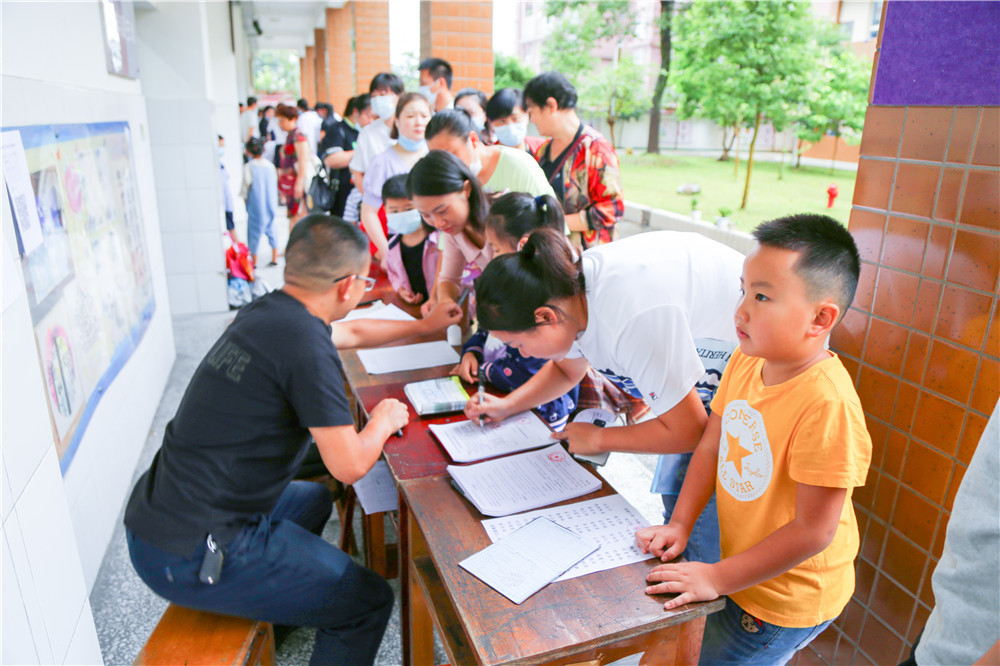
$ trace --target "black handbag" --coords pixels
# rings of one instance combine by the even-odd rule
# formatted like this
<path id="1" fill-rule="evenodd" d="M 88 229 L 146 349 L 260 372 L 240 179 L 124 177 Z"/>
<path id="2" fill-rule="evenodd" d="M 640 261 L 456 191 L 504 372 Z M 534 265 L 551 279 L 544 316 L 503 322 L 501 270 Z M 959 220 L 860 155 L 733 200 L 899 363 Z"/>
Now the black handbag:
<path id="1" fill-rule="evenodd" d="M 306 207 L 309 212 L 328 212 L 333 209 L 340 182 L 333 178 L 328 168 L 321 162 L 310 184 L 306 194 Z"/>

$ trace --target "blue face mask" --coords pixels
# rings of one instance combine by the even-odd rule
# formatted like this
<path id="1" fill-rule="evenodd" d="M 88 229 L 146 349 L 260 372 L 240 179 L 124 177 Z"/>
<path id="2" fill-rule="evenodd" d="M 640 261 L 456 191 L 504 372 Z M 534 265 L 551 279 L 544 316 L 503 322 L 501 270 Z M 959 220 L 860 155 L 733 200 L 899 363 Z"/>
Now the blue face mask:
<path id="1" fill-rule="evenodd" d="M 415 208 L 411 210 L 397 213 L 387 214 L 386 217 L 388 231 L 392 234 L 400 234 L 405 235 L 413 232 L 420 228 L 421 224 L 421 215 Z"/>
<path id="2" fill-rule="evenodd" d="M 505 125 L 494 127 L 494 131 L 498 140 L 502 145 L 510 147 L 516 147 L 523 143 L 527 133 L 527 121 L 519 123 L 509 123 Z"/>
<path id="3" fill-rule="evenodd" d="M 426 140 L 422 139 L 418 140 L 414 140 L 399 134 L 397 141 L 402 148 L 408 152 L 414 152 L 426 149 Z"/>

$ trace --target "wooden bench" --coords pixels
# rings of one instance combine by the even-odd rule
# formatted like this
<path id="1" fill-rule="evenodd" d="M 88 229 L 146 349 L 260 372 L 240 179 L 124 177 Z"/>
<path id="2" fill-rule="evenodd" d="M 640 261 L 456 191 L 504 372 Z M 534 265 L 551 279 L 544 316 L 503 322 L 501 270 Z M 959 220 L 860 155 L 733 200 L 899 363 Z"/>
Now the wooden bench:
<path id="1" fill-rule="evenodd" d="M 273 627 L 268 623 L 198 611 L 170 604 L 148 640 L 133 663 L 137 665 L 248 666 L 272 666 L 275 662 L 275 651 Z"/>

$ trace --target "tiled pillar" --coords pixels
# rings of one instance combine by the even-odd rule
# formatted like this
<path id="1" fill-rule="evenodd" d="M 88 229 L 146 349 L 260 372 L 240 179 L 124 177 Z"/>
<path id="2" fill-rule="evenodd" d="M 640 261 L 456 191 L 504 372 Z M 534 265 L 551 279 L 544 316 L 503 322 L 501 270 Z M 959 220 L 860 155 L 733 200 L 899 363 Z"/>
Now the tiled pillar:
<path id="1" fill-rule="evenodd" d="M 315 61 L 316 93 L 315 98 L 307 98 L 311 106 L 314 106 L 316 102 L 329 102 L 328 75 L 328 63 L 326 45 L 325 29 L 314 29 L 315 40 Z"/>
<path id="2" fill-rule="evenodd" d="M 799 663 L 898 663 L 907 655 L 934 605 L 930 577 L 939 559 L 955 494 L 1000 392 L 1000 320 L 998 292 L 1000 268 L 1000 70 L 994 54 L 1000 19 L 989 3 L 925 3 L 889 2 L 885 11 L 869 108 L 864 129 L 850 225 L 862 255 L 862 275 L 855 301 L 830 341 L 854 376 L 873 441 L 873 459 L 866 486 L 855 490 L 854 501 L 862 536 L 855 595 L 833 627 L 816 639 Z"/>
<path id="3" fill-rule="evenodd" d="M 349 2 L 342 7 L 334 9 L 327 8 L 326 15 L 325 43 L 327 67 L 328 102 L 332 104 L 337 112 L 342 114 L 348 100 L 358 93 L 367 91 L 367 84 L 363 89 L 355 87 L 353 40 L 353 19 L 354 3 Z"/>
<path id="4" fill-rule="evenodd" d="M 421 58 L 438 57 L 447 61 L 452 65 L 454 78 L 452 86 L 453 93 L 465 87 L 473 87 L 483 91 L 488 95 L 492 94 L 494 82 L 494 56 L 492 42 L 493 21 L 492 17 L 493 5 L 492 0 L 467 0 L 455 2 L 442 0 L 421 0 Z"/>
<path id="5" fill-rule="evenodd" d="M 360 1 L 351 3 L 354 8 L 355 62 L 355 84 L 357 92 L 368 92 L 371 80 L 377 73 L 390 71 L 389 42 L 389 2 Z"/>
<path id="6" fill-rule="evenodd" d="M 315 47 L 309 45 L 305 50 L 305 56 L 301 61 L 300 75 L 301 79 L 301 89 L 300 96 L 306 99 L 310 106 L 316 102 L 316 80 L 315 57 Z"/>

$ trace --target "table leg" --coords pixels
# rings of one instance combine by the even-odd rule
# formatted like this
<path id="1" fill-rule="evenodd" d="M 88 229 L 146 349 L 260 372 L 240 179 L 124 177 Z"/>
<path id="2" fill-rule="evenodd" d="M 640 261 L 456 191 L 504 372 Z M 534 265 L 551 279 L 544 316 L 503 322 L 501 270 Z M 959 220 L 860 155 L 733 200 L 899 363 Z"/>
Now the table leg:
<path id="1" fill-rule="evenodd" d="M 372 514 L 364 514 L 363 519 L 363 536 L 365 547 L 366 566 L 384 578 L 390 578 L 387 568 L 385 529 L 385 514 L 380 512 Z"/>
<path id="2" fill-rule="evenodd" d="M 413 520 L 402 493 L 399 492 L 399 569 L 401 580 L 402 653 L 404 666 L 418 666 L 433 663 L 433 623 L 427 603 L 413 567 L 413 558 L 427 551 L 419 530 Z"/>

